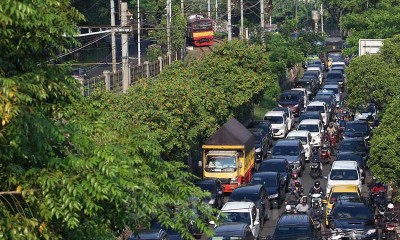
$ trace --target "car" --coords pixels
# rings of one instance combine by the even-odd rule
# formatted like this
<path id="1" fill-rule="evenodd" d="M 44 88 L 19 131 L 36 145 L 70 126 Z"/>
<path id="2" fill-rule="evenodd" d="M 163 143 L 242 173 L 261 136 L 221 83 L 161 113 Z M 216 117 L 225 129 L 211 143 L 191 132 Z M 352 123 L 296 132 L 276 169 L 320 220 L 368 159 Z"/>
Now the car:
<path id="1" fill-rule="evenodd" d="M 331 116 L 333 116 L 335 112 L 336 108 L 336 97 L 333 95 L 318 95 L 313 98 L 313 101 L 318 101 L 325 102 L 326 105 L 329 110 Z"/>
<path id="2" fill-rule="evenodd" d="M 315 229 L 313 221 L 308 214 L 298 213 L 300 214 L 285 214 L 281 215 L 277 222 L 272 239 L 277 240 L 284 240 L 288 239 L 295 240 L 301 240 L 305 239 L 310 240 L 314 240 L 321 239 L 320 235 L 317 229 Z"/>
<path id="3" fill-rule="evenodd" d="M 72 76 L 73 77 L 78 80 L 82 82 L 87 79 L 88 79 L 88 75 L 85 69 L 81 68 L 77 68 L 73 69 L 71 74 Z"/>
<path id="4" fill-rule="evenodd" d="M 362 189 L 362 181 L 363 177 L 362 176 L 359 168 L 357 162 L 353 161 L 334 161 L 330 172 L 328 176 L 326 177 L 328 181 L 327 183 L 327 187 L 326 191 L 328 195 L 329 194 L 333 186 L 342 185 L 357 185 L 359 189 L 360 193 Z"/>
<path id="5" fill-rule="evenodd" d="M 270 209 L 276 208 L 280 209 L 285 199 L 286 187 L 284 179 L 281 176 L 279 172 L 256 172 L 258 173 L 254 173 L 252 178 L 250 182 L 250 184 L 260 184 L 264 185 L 268 195 L 268 199 L 270 203 Z"/>
<path id="6" fill-rule="evenodd" d="M 373 103 L 368 103 L 368 104 L 361 106 L 358 107 L 355 114 L 354 119 L 355 120 L 367 120 L 368 117 L 371 117 L 375 119 L 377 115 L 379 112 L 377 106 Z"/>
<path id="7" fill-rule="evenodd" d="M 333 84 L 329 83 L 329 84 L 323 86 L 323 89 L 326 90 L 330 90 L 334 92 L 336 101 L 336 107 L 340 107 L 342 100 L 342 96 L 341 87 L 339 85 L 335 84 Z"/>
<path id="8" fill-rule="evenodd" d="M 338 152 L 338 153 L 336 156 L 335 162 L 336 161 L 355 161 L 357 162 L 363 177 L 364 177 L 363 181 L 363 185 L 365 183 L 366 165 L 364 160 L 360 154 L 355 152 Z"/>
<path id="9" fill-rule="evenodd" d="M 308 67 L 306 71 L 307 72 L 313 71 L 314 72 L 318 72 L 318 78 L 321 86 L 323 82 L 323 73 L 320 69 L 319 67 Z"/>
<path id="10" fill-rule="evenodd" d="M 321 114 L 323 119 L 323 123 L 326 127 L 328 125 L 330 117 L 330 114 L 328 109 L 325 103 L 326 102 L 317 101 L 313 101 L 307 106 L 306 111 L 317 111 L 321 112 Z"/>
<path id="11" fill-rule="evenodd" d="M 286 118 L 288 121 L 288 131 L 292 130 L 294 126 L 295 122 L 294 116 L 292 112 L 289 108 L 285 107 L 276 107 L 271 110 L 273 111 L 284 111 L 282 112 L 286 113 Z"/>
<path id="12" fill-rule="evenodd" d="M 305 152 L 302 144 L 300 140 L 298 139 L 281 139 L 276 142 L 276 143 L 272 150 L 271 155 L 272 158 L 283 158 L 287 159 L 292 166 L 293 166 L 292 171 L 298 173 L 300 177 L 301 176 L 305 168 Z"/>
<path id="13" fill-rule="evenodd" d="M 343 153 L 356 153 L 362 157 L 365 166 L 369 154 L 368 153 L 368 148 L 367 144 L 365 140 L 361 138 L 346 138 L 348 139 L 343 139 L 339 146 L 338 150 L 338 154 Z"/>
<path id="14" fill-rule="evenodd" d="M 301 131 L 296 130 L 294 131 L 289 132 L 286 138 L 289 139 L 299 139 L 303 145 L 303 146 L 305 153 L 305 159 L 306 161 L 310 161 L 312 154 L 312 147 L 313 149 L 311 133 L 309 131 L 305 130 L 299 130 Z"/>
<path id="15" fill-rule="evenodd" d="M 249 225 L 249 224 L 237 222 L 233 222 L 229 223 L 225 223 L 221 225 L 216 227 L 214 230 L 214 235 L 211 237 L 206 238 L 209 240 L 220 240 L 224 239 L 229 240 L 229 239 L 242 240 L 252 240 L 254 239 L 252 231 Z"/>
<path id="16" fill-rule="evenodd" d="M 360 202 L 348 200 L 346 201 L 343 200 L 335 202 L 335 203 L 330 215 L 328 215 L 329 227 L 334 230 L 343 234 L 341 239 L 378 239 L 378 231 L 375 226 L 374 215 L 372 209 L 363 202 Z"/>
<path id="17" fill-rule="evenodd" d="M 306 88 L 295 87 L 295 88 L 290 89 L 293 91 L 301 91 L 304 96 L 304 107 L 306 107 L 308 105 L 310 97 L 309 98 L 309 93 Z"/>
<path id="18" fill-rule="evenodd" d="M 343 78 L 346 79 L 345 68 L 345 67 L 339 65 L 335 65 L 331 67 L 331 71 L 339 71 L 343 74 Z"/>
<path id="19" fill-rule="evenodd" d="M 314 61 L 314 62 L 308 65 L 307 68 L 308 69 L 315 67 L 318 67 L 322 73 L 324 70 L 324 68 L 321 61 L 318 62 Z"/>
<path id="20" fill-rule="evenodd" d="M 298 121 L 299 123 L 304 120 L 307 119 L 316 119 L 321 121 L 322 123 L 323 121 L 323 119 L 321 113 L 318 111 L 305 111 L 305 112 L 301 114 L 301 115 L 298 119 Z"/>
<path id="21" fill-rule="evenodd" d="M 254 239 L 259 239 L 260 231 L 264 224 L 260 220 L 260 213 L 257 208 L 253 201 L 231 201 L 226 203 L 225 203 L 221 210 L 221 211 L 217 218 L 221 224 L 221 226 L 227 223 L 243 223 L 248 225 L 251 230 Z M 218 227 L 214 221 L 210 221 L 210 224 L 215 225 L 216 229 Z"/>
<path id="22" fill-rule="evenodd" d="M 336 201 L 345 200 L 352 199 L 350 200 L 362 202 L 362 197 L 357 185 L 339 185 L 337 186 L 333 186 L 330 193 L 325 197 L 327 198 L 323 200 L 323 204 L 325 204 L 325 222 L 328 227 L 328 215 L 330 214 L 334 204 Z"/>
<path id="23" fill-rule="evenodd" d="M 268 199 L 268 195 L 265 187 L 261 184 L 248 184 L 246 185 L 242 185 L 236 188 L 231 194 L 229 198 L 228 202 L 251 201 L 254 203 L 259 213 L 260 221 L 261 229 L 264 224 L 264 220 L 269 220 L 270 216 L 270 207 Z"/>
<path id="24" fill-rule="evenodd" d="M 351 138 L 363 138 L 367 141 L 369 141 L 371 137 L 371 130 L 367 122 L 358 120 L 354 121 L 348 121 L 343 132 L 343 137 L 344 139 Z"/>
<path id="25" fill-rule="evenodd" d="M 281 111 L 270 111 L 265 114 L 264 119 L 265 120 L 270 121 L 273 132 L 273 137 L 276 138 L 284 138 L 286 135 L 288 131 L 288 127 L 289 121 L 285 112 Z"/>
<path id="26" fill-rule="evenodd" d="M 248 130 L 253 134 L 255 138 L 254 142 L 255 148 L 255 161 L 258 163 L 262 161 L 264 157 L 265 156 L 266 156 L 269 150 L 268 139 L 267 141 L 267 136 L 263 129 L 255 128 L 249 128 Z"/>
<path id="27" fill-rule="evenodd" d="M 308 91 L 307 92 L 310 100 L 313 97 L 311 96 L 315 96 L 319 87 L 317 83 L 316 82 L 316 78 L 315 80 L 308 78 L 304 78 L 297 80 L 294 84 L 295 88 L 304 88 Z"/>
<path id="28" fill-rule="evenodd" d="M 222 188 L 220 180 L 216 179 L 206 179 L 199 181 L 195 182 L 195 185 L 204 191 L 208 192 L 210 193 L 210 197 L 205 199 L 206 202 L 213 207 L 219 209 L 222 207 L 224 199 L 224 195 L 222 191 Z"/>
<path id="29" fill-rule="evenodd" d="M 297 127 L 297 130 L 305 130 L 310 132 L 311 133 L 312 141 L 312 145 L 315 147 L 320 147 L 322 142 L 322 138 L 324 130 L 323 123 L 322 121 L 315 119 L 305 119 L 300 122 Z"/>
<path id="30" fill-rule="evenodd" d="M 289 190 L 289 184 L 293 166 L 289 163 L 287 159 L 281 158 L 269 158 L 271 159 L 267 159 L 263 160 L 259 166 L 258 171 L 259 173 L 264 172 L 278 172 L 282 178 L 284 183 L 286 192 L 290 191 Z"/>
<path id="31" fill-rule="evenodd" d="M 320 80 L 320 78 L 319 71 L 306 71 L 305 73 L 304 71 L 302 78 L 305 79 L 312 79 L 316 81 L 318 87 L 322 84 Z"/>
<path id="32" fill-rule="evenodd" d="M 137 234 L 133 233 L 130 235 L 129 240 L 137 240 L 141 239 L 148 240 L 169 240 L 168 235 L 166 231 L 162 229 L 148 229 L 150 230 L 145 230 L 141 231 Z"/>
<path id="33" fill-rule="evenodd" d="M 292 112 L 295 116 L 299 116 L 300 114 L 304 109 L 304 101 L 305 95 L 304 97 L 304 92 L 289 90 L 285 90 L 287 91 L 283 91 L 280 95 L 279 101 L 278 103 L 280 107 L 288 107 Z"/>
<path id="34" fill-rule="evenodd" d="M 333 62 L 332 63 L 331 68 L 332 68 L 337 66 L 344 67 L 345 69 L 346 65 L 344 61 L 335 61 Z"/>
<path id="35" fill-rule="evenodd" d="M 246 127 L 251 128 L 259 128 L 263 129 L 266 134 L 268 145 L 269 147 L 272 146 L 273 140 L 273 134 L 272 127 L 270 122 L 265 120 L 254 120 L 250 122 L 250 124 Z"/>

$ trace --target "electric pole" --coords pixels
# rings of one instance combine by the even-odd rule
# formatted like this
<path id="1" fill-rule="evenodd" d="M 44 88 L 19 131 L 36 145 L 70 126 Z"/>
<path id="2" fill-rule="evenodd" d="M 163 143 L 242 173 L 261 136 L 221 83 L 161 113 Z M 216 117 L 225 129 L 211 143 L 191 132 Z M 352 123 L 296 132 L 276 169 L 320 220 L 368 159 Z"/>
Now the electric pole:
<path id="1" fill-rule="evenodd" d="M 211 0 L 208 0 L 207 4 L 208 3 L 207 9 L 208 11 L 208 17 L 211 18 Z"/>
<path id="2" fill-rule="evenodd" d="M 321 32 L 323 36 L 324 33 L 324 28 L 323 13 L 323 5 L 321 2 L 321 12 L 320 10 L 321 14 L 320 12 L 321 18 Z"/>
<path id="3" fill-rule="evenodd" d="M 171 0 L 167 0 L 167 33 L 167 55 L 170 62 L 171 48 Z"/>
<path id="4" fill-rule="evenodd" d="M 264 17 L 265 19 L 264 14 L 265 16 L 264 10 L 265 12 L 264 5 L 264 0 L 260 0 L 260 25 L 262 29 L 263 32 L 265 28 L 265 22 L 264 19 L 265 21 Z"/>
<path id="5" fill-rule="evenodd" d="M 120 6 L 121 12 L 121 27 L 122 31 L 121 35 L 122 51 L 122 67 L 123 83 L 122 85 L 124 94 L 126 92 L 129 86 L 130 75 L 129 66 L 129 43 L 128 41 L 129 37 L 128 35 L 129 31 L 128 20 L 129 22 L 128 15 L 128 11 L 127 0 L 121 0 Z"/>
<path id="6" fill-rule="evenodd" d="M 217 22 L 218 14 L 218 0 L 215 0 L 215 22 Z"/>
<path id="7" fill-rule="evenodd" d="M 115 73 L 116 71 L 116 48 L 115 29 L 115 7 L 114 0 L 110 0 L 111 14 L 111 43 L 112 61 L 112 72 Z"/>
<path id="8" fill-rule="evenodd" d="M 244 13 L 243 4 L 243 0 L 240 0 L 240 15 L 241 19 L 240 24 L 241 24 L 240 31 L 240 39 L 243 40 L 244 30 L 244 15 L 243 17 Z"/>
<path id="9" fill-rule="evenodd" d="M 181 14 L 183 18 L 184 16 L 184 0 L 181 0 Z"/>
<path id="10" fill-rule="evenodd" d="M 228 41 L 231 41 L 232 39 L 232 32 L 231 17 L 231 0 L 227 0 L 227 4 L 228 20 L 227 26 L 228 30 Z"/>
<path id="11" fill-rule="evenodd" d="M 138 64 L 140 67 L 141 63 L 141 29 L 140 12 L 140 0 L 137 0 L 137 27 L 138 43 Z"/>

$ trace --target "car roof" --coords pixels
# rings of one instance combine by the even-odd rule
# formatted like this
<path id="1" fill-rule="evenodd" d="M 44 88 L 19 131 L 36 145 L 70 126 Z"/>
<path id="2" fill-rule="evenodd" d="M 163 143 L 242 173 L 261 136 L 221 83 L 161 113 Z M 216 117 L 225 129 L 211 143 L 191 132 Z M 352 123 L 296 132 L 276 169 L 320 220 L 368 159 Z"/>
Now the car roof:
<path id="1" fill-rule="evenodd" d="M 339 84 L 328 84 L 323 86 L 324 90 L 326 88 L 339 88 Z"/>
<path id="2" fill-rule="evenodd" d="M 308 106 L 317 106 L 326 105 L 325 102 L 319 101 L 313 101 L 311 102 L 310 102 Z"/>
<path id="3" fill-rule="evenodd" d="M 250 202 L 240 201 L 234 201 L 230 202 L 226 202 L 223 206 L 221 210 L 223 213 L 224 211 L 226 212 L 230 211 L 235 210 L 235 212 L 247 212 L 255 205 L 253 202 L 249 201 Z"/>
<path id="4" fill-rule="evenodd" d="M 280 217 L 277 223 L 277 225 L 302 225 L 304 224 L 308 226 L 310 221 L 308 214 L 285 214 Z"/>
<path id="5" fill-rule="evenodd" d="M 300 141 L 299 139 L 281 139 L 276 142 L 275 147 L 278 146 L 297 146 Z"/>
<path id="6" fill-rule="evenodd" d="M 284 112 L 282 111 L 269 111 L 264 115 L 267 116 L 281 116 L 287 113 Z"/>
<path id="7" fill-rule="evenodd" d="M 300 78 L 302 79 L 298 79 L 297 82 L 312 82 L 312 79 L 310 78 Z"/>
<path id="8" fill-rule="evenodd" d="M 354 156 L 359 159 L 363 159 L 362 158 L 358 153 L 354 152 L 338 152 L 337 155 L 337 159 L 341 156 Z"/>
<path id="9" fill-rule="evenodd" d="M 333 94 L 335 93 L 331 90 L 321 89 L 323 90 L 319 90 L 317 93 L 317 94 L 320 93 L 329 93 Z"/>
<path id="10" fill-rule="evenodd" d="M 298 95 L 299 93 L 299 91 L 295 90 L 286 90 L 282 92 L 281 95 L 294 94 Z"/>
<path id="11" fill-rule="evenodd" d="M 231 222 L 229 223 L 224 223 L 218 226 L 214 229 L 214 234 L 215 236 L 232 237 L 239 236 L 243 236 L 243 232 L 244 232 L 247 227 L 248 229 L 248 224 L 235 222 Z"/>
<path id="12" fill-rule="evenodd" d="M 358 163 L 354 161 L 334 161 L 331 169 L 333 170 L 334 169 L 355 169 L 357 167 Z"/>
<path id="13" fill-rule="evenodd" d="M 364 138 L 360 137 L 357 137 L 353 138 L 347 138 L 343 139 L 341 143 L 346 142 L 362 142 L 366 143 L 365 142 Z"/>
<path id="14" fill-rule="evenodd" d="M 258 192 L 260 189 L 264 187 L 262 184 L 248 184 L 246 185 L 241 185 L 234 189 L 231 195 L 234 193 L 236 194 L 247 193 L 251 192 L 254 193 Z"/>
<path id="15" fill-rule="evenodd" d="M 302 120 L 299 124 L 299 125 L 306 124 L 315 124 L 315 125 L 320 123 L 320 120 L 316 119 L 306 119 Z"/>
<path id="16" fill-rule="evenodd" d="M 249 131 L 253 133 L 259 133 L 262 134 L 260 133 L 264 131 L 264 130 L 260 128 L 248 128 Z"/>
<path id="17" fill-rule="evenodd" d="M 332 186 L 332 187 L 331 191 L 334 192 L 358 192 L 358 186 L 356 185 L 352 185 L 348 184 L 350 185 L 337 185 Z"/>
<path id="18" fill-rule="evenodd" d="M 294 136 L 309 136 L 307 135 L 311 133 L 310 132 L 306 130 L 292 130 L 294 131 L 290 131 L 287 135 L 287 137 Z"/>
<path id="19" fill-rule="evenodd" d="M 307 70 L 308 71 L 316 71 L 316 70 L 320 71 L 320 68 L 319 67 L 315 67 L 311 66 L 312 67 L 308 67 Z"/>
<path id="20" fill-rule="evenodd" d="M 290 109 L 287 107 L 276 107 L 271 110 L 273 111 L 279 111 L 290 112 Z"/>
<path id="21" fill-rule="evenodd" d="M 307 111 L 303 112 L 300 116 L 301 117 L 303 115 L 317 115 L 321 116 L 321 113 L 318 111 Z"/>

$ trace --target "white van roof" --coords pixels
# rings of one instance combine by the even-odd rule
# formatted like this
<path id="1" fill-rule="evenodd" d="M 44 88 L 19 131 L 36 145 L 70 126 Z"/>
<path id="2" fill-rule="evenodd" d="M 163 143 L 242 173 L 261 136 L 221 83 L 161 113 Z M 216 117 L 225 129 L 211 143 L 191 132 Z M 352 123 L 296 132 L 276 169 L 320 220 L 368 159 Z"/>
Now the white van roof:
<path id="1" fill-rule="evenodd" d="M 247 202 L 236 201 L 232 202 L 229 202 L 225 203 L 221 210 L 223 212 L 249 212 L 249 208 L 251 210 L 254 205 L 254 203 L 252 202 Z"/>
<path id="2" fill-rule="evenodd" d="M 302 124 L 307 125 L 318 125 L 320 122 L 320 120 L 316 119 L 306 119 L 302 120 L 299 124 L 300 125 L 304 125 Z"/>
<path id="3" fill-rule="evenodd" d="M 281 111 L 270 111 L 266 113 L 265 116 L 281 116 L 285 115 L 285 112 Z"/>
<path id="4" fill-rule="evenodd" d="M 311 133 L 310 132 L 306 130 L 292 130 L 294 131 L 290 131 L 287 135 L 287 138 L 292 137 L 298 137 L 296 136 L 304 137 L 309 136 L 307 135 Z"/>
<path id="5" fill-rule="evenodd" d="M 311 102 L 310 102 L 308 106 L 319 106 L 324 105 L 325 107 L 326 103 L 325 102 L 319 101 L 313 101 Z"/>
<path id="6" fill-rule="evenodd" d="M 358 165 L 359 164 L 355 161 L 334 161 L 332 166 L 331 170 L 336 169 L 356 169 Z"/>

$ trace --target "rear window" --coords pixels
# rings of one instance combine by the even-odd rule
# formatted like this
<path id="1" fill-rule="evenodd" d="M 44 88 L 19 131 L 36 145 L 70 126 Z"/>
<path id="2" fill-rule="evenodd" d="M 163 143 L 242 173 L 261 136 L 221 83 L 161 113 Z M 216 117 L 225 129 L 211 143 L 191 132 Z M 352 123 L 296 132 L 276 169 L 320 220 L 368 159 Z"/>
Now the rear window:
<path id="1" fill-rule="evenodd" d="M 266 116 L 265 115 L 264 120 L 268 120 L 271 124 L 282 124 L 283 122 L 283 117 L 279 116 Z"/>
<path id="2" fill-rule="evenodd" d="M 297 94 L 282 94 L 280 98 L 281 101 L 298 101 L 299 97 L 299 95 Z"/>
<path id="3" fill-rule="evenodd" d="M 332 169 L 330 175 L 330 180 L 358 180 L 358 174 L 357 170 L 353 169 Z"/>
<path id="4" fill-rule="evenodd" d="M 331 90 L 332 91 L 336 94 L 339 94 L 339 89 L 337 88 L 326 88 L 327 90 Z"/>
<path id="5" fill-rule="evenodd" d="M 310 132 L 319 132 L 319 128 L 318 125 L 314 124 L 301 124 L 298 126 L 298 130 L 306 130 Z"/>
<path id="6" fill-rule="evenodd" d="M 313 111 L 324 112 L 325 110 L 324 106 L 308 106 L 306 110 L 309 111 Z"/>
<path id="7" fill-rule="evenodd" d="M 335 73 L 331 72 L 329 73 L 328 73 L 326 78 L 329 79 L 335 79 L 342 78 L 342 74 L 340 73 Z"/>

